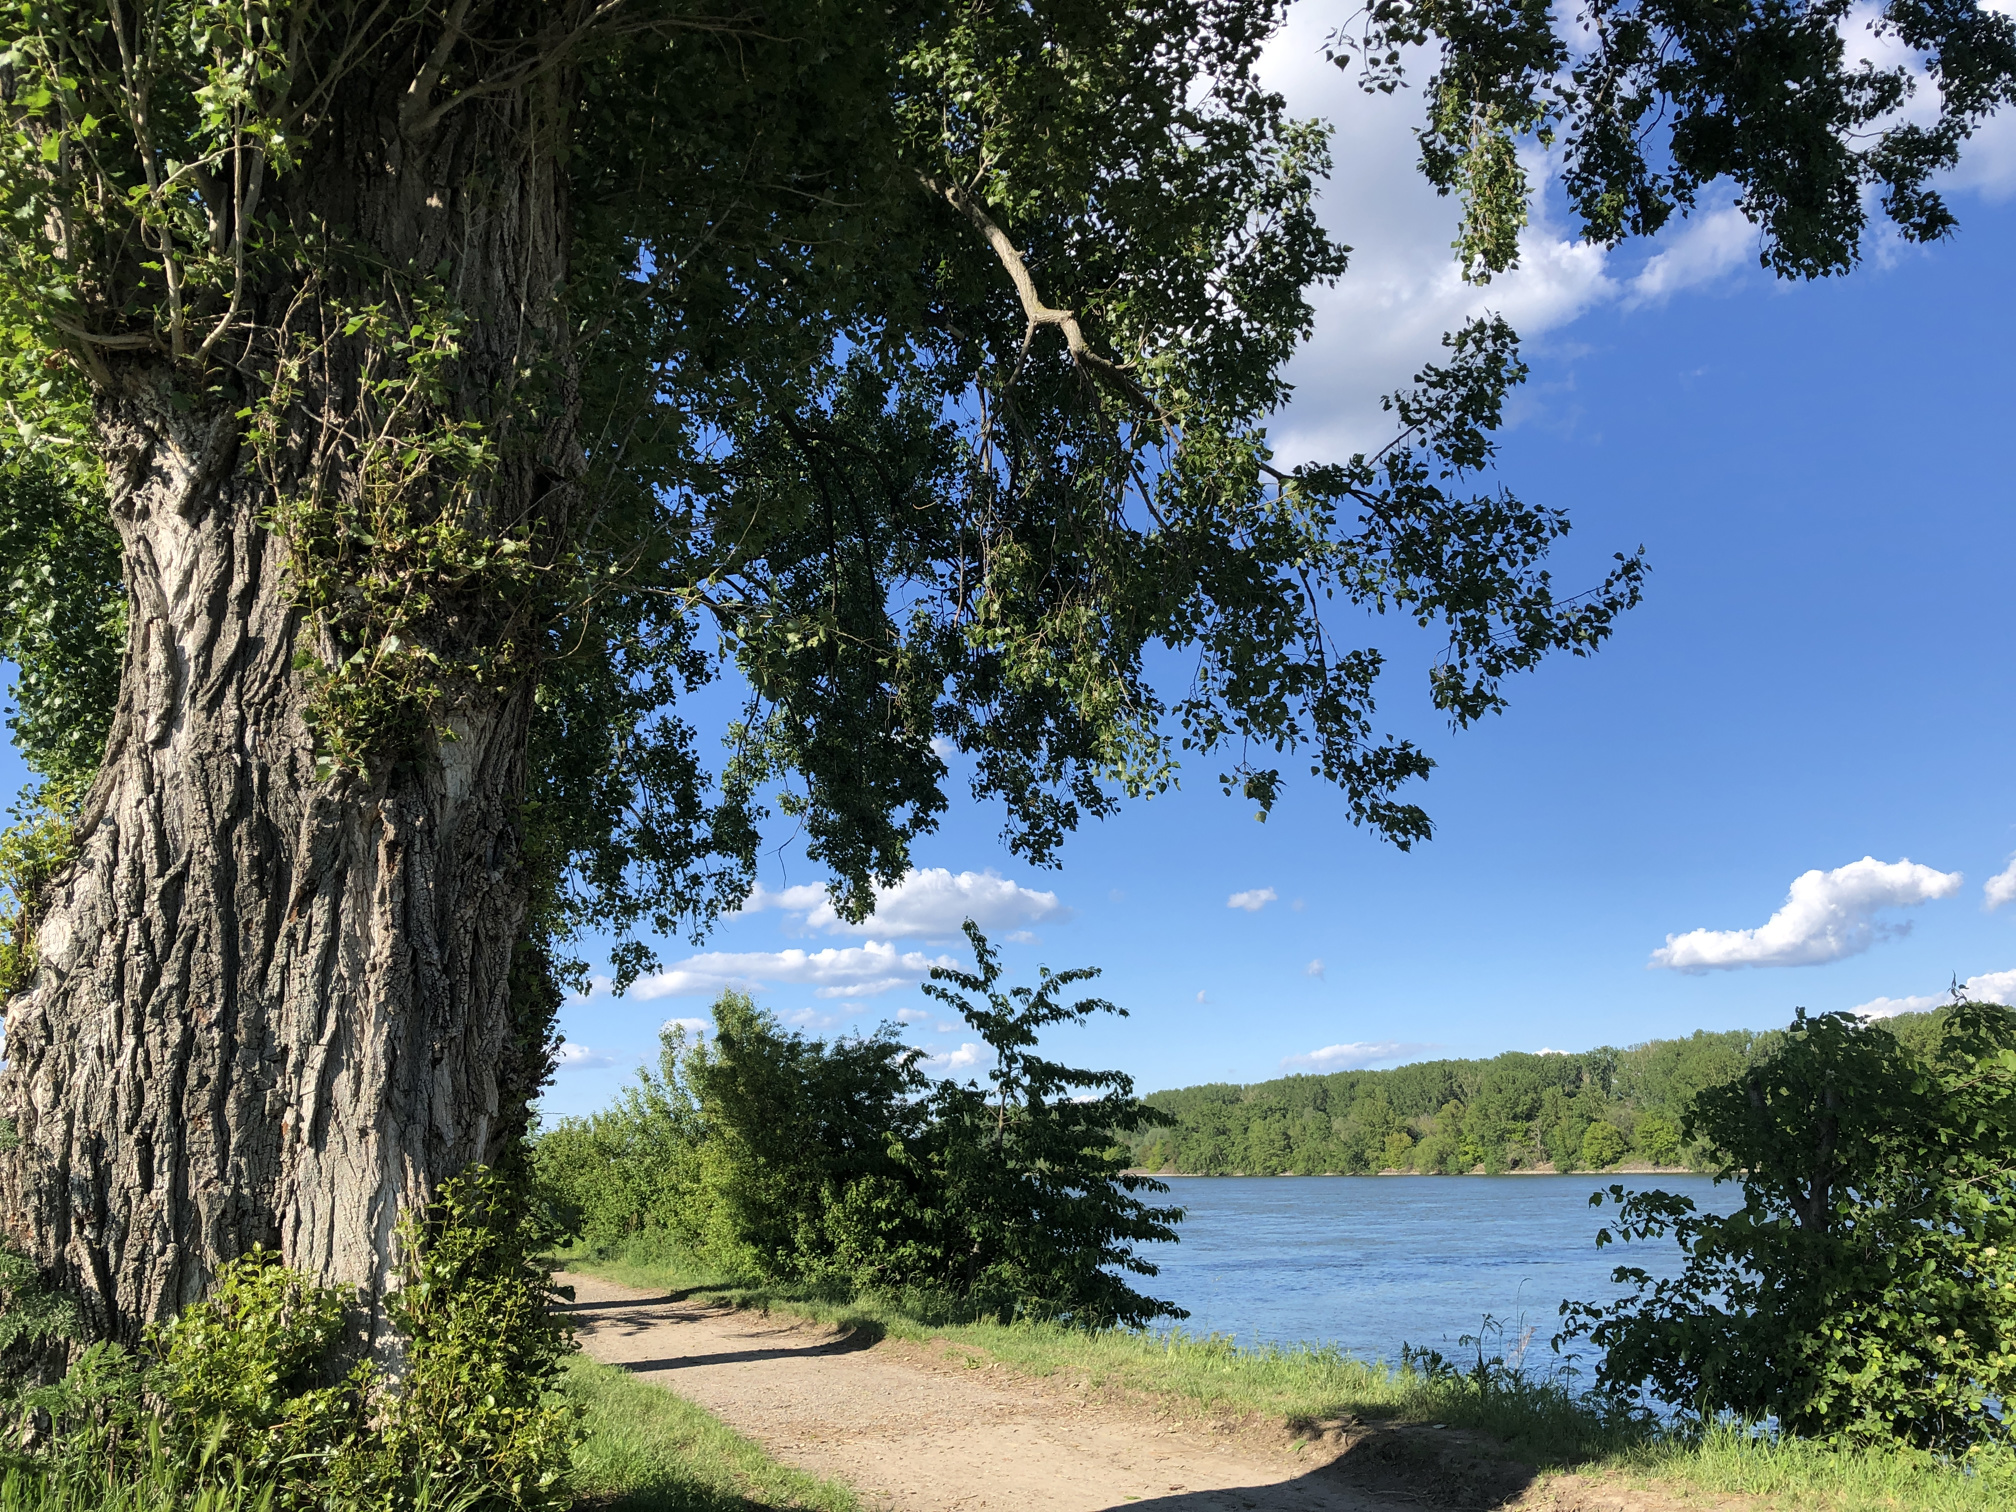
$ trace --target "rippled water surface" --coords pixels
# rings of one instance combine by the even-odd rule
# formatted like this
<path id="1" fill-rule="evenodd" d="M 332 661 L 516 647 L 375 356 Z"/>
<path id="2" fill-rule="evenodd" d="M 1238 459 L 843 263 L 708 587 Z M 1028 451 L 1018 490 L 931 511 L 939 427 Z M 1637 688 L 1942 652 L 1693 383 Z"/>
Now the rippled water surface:
<path id="1" fill-rule="evenodd" d="M 1187 1207 L 1180 1244 L 1149 1249 L 1162 1274 L 1136 1286 L 1190 1310 L 1185 1329 L 1232 1334 L 1240 1343 L 1321 1341 L 1369 1358 L 1397 1359 L 1401 1343 L 1434 1347 L 1455 1358 L 1458 1336 L 1476 1332 L 1485 1313 L 1506 1321 L 1509 1347 L 1527 1323 L 1535 1326 L 1529 1363 L 1544 1364 L 1563 1298 L 1608 1299 L 1617 1293 L 1609 1272 L 1625 1258 L 1659 1275 L 1676 1271 L 1677 1245 L 1596 1247 L 1593 1239 L 1607 1212 L 1589 1206 L 1591 1192 L 1619 1181 L 1685 1193 L 1706 1211 L 1740 1206 L 1740 1192 L 1702 1176 L 1564 1176 L 1444 1177 L 1170 1178 L 1171 1201 Z"/>

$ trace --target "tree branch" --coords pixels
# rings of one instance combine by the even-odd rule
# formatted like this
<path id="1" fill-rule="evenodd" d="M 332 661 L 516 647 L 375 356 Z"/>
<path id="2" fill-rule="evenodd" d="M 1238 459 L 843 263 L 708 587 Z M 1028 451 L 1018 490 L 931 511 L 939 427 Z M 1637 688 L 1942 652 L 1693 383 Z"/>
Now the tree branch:
<path id="1" fill-rule="evenodd" d="M 1072 361 L 1105 381 L 1133 405 L 1152 414 L 1167 427 L 1172 423 L 1153 399 L 1122 367 L 1092 350 L 1074 311 L 1045 305 L 1022 254 L 981 205 L 956 183 L 920 172 L 919 180 L 932 194 L 941 197 L 970 220 L 994 250 L 1017 291 L 1028 325 L 1024 341 L 1025 353 L 1039 326 L 1055 326 L 1063 333 Z"/>
<path id="2" fill-rule="evenodd" d="M 472 0 L 454 0 L 437 43 L 408 87 L 400 109 L 400 127 L 403 133 L 413 134 L 415 125 L 430 104 L 433 90 L 446 66 L 449 56 L 463 35 L 463 25 Z"/>

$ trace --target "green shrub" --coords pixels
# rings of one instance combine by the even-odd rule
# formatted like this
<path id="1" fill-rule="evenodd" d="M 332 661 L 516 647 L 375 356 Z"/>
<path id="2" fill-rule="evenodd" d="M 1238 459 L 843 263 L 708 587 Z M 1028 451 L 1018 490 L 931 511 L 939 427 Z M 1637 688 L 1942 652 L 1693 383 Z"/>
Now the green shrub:
<path id="1" fill-rule="evenodd" d="M 572 1348 L 571 1335 L 552 1309 L 555 1293 L 537 1258 L 558 1236 L 516 1187 L 481 1169 L 445 1184 L 430 1212 L 403 1220 L 401 1285 L 387 1300 L 387 1312 L 404 1346 L 398 1385 L 376 1404 L 377 1426 L 337 1463 L 337 1483 L 357 1506 L 401 1512 L 418 1486 L 432 1486 L 437 1495 L 469 1494 L 480 1505 L 529 1512 L 566 1508 L 572 1500 L 565 1473 L 578 1435 L 577 1414 L 557 1396 L 563 1358 Z"/>
<path id="2" fill-rule="evenodd" d="M 275 1253 L 257 1249 L 220 1269 L 209 1295 L 147 1335 L 147 1352 L 154 1357 L 144 1382 L 165 1406 L 161 1431 L 170 1448 L 188 1460 L 203 1450 L 254 1485 L 274 1485 L 276 1507 L 313 1507 L 333 1466 L 355 1451 L 366 1433 L 365 1408 L 374 1378 L 369 1364 L 360 1364 L 336 1384 L 322 1378 L 345 1344 L 348 1297 L 343 1288 L 321 1286 L 282 1265 Z"/>
<path id="3" fill-rule="evenodd" d="M 1721 1178 L 1740 1181 L 1746 1201 L 1729 1216 L 1701 1215 L 1686 1197 L 1611 1187 L 1617 1237 L 1640 1243 L 1672 1235 L 1686 1257 L 1679 1276 L 1656 1281 L 1643 1268 L 1621 1265 L 1613 1275 L 1636 1290 L 1615 1304 L 1565 1303 L 1566 1337 L 1588 1336 L 1605 1351 L 1598 1383 L 1641 1405 L 1662 1399 L 1706 1419 L 1775 1420 L 1789 1434 L 1854 1443 L 1901 1442 L 1955 1455 L 2016 1437 L 2004 1405 L 2016 1400 L 2016 1014 L 2001 1006 L 1965 1003 L 1950 1010 L 1919 1049 L 1846 1013 L 1799 1018 L 1780 1045 L 1733 1081 L 1698 1094 L 1681 1131 L 1724 1152 Z"/>
<path id="4" fill-rule="evenodd" d="M 260 1249 L 220 1268 L 208 1296 L 147 1333 L 137 1356 L 105 1341 L 86 1348 L 59 1382 L 25 1392 L 16 1403 L 22 1439 L 39 1446 L 10 1460 L 17 1496 L 41 1495 L 50 1507 L 123 1506 L 155 1512 L 208 1508 L 216 1512 L 411 1512 L 422 1507 L 480 1512 L 557 1512 L 571 1503 L 567 1472 L 578 1435 L 577 1414 L 560 1393 L 561 1362 L 572 1342 L 550 1308 L 554 1291 L 534 1259 L 555 1236 L 512 1184 L 478 1168 L 444 1186 L 432 1210 L 402 1222 L 400 1285 L 387 1300 L 395 1364 L 387 1371 L 368 1361 L 342 1366 L 354 1349 L 352 1299 L 342 1288 L 319 1286 Z"/>
<path id="5" fill-rule="evenodd" d="M 1135 1290 L 1123 1277 L 1156 1274 L 1135 1246 L 1173 1238 L 1179 1209 L 1152 1207 L 1142 1198 L 1168 1189 L 1131 1171 L 1123 1138 L 1168 1119 L 1137 1099 L 1123 1073 L 1074 1069 L 1033 1054 L 1043 1028 L 1121 1009 L 1094 997 L 1067 1003 L 1061 993 L 1095 972 L 1042 972 L 1039 986 L 1001 990 L 998 962 L 983 934 L 968 923 L 976 971 L 937 970 L 927 991 L 961 1014 L 994 1054 L 984 1080 L 929 1082 L 892 1025 L 860 1038 L 828 1043 L 787 1031 L 740 993 L 727 993 L 714 1005 L 715 1038 L 693 1043 L 676 1027 L 665 1034 L 659 1073 L 644 1072 L 613 1108 L 588 1119 L 566 1120 L 538 1138 L 533 1159 L 541 1188 L 596 1256 L 641 1261 L 680 1258 L 751 1281 L 808 1283 L 827 1292 L 909 1294 L 970 1316 L 1037 1316 L 1095 1323 L 1139 1323 L 1178 1311 Z"/>
<path id="6" fill-rule="evenodd" d="M 1624 1135 L 1614 1124 L 1604 1121 L 1590 1124 L 1584 1134 L 1580 1145 L 1580 1164 L 1586 1169 L 1601 1170 L 1616 1164 L 1629 1151 L 1629 1142 Z"/>
<path id="7" fill-rule="evenodd" d="M 1670 1118 L 1657 1113 L 1644 1115 L 1637 1120 L 1633 1137 L 1640 1154 L 1650 1163 L 1662 1166 L 1677 1165 L 1682 1158 L 1683 1146 L 1678 1125 Z"/>

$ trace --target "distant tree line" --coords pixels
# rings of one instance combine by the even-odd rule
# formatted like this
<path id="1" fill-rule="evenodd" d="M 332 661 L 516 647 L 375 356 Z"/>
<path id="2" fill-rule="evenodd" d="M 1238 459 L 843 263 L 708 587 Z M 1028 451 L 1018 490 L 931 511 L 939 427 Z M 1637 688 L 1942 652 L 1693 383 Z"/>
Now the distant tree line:
<path id="1" fill-rule="evenodd" d="M 1601 1170 L 1627 1163 L 1706 1170 L 1716 1163 L 1707 1139 L 1685 1134 L 1685 1114 L 1699 1093 L 1732 1082 L 1781 1048 L 1787 1031 L 1733 1030 L 1571 1054 L 1509 1052 L 1489 1059 L 1425 1061 L 1392 1069 L 1291 1076 L 1249 1085 L 1218 1083 L 1152 1093 L 1143 1101 L 1171 1117 L 1170 1124 L 1121 1135 L 1137 1168 L 1160 1172 L 1215 1175 L 1422 1173 Z M 1914 1047 L 1933 1033 L 1933 1015 L 1918 1014 L 1881 1021 L 1878 1027 Z"/>

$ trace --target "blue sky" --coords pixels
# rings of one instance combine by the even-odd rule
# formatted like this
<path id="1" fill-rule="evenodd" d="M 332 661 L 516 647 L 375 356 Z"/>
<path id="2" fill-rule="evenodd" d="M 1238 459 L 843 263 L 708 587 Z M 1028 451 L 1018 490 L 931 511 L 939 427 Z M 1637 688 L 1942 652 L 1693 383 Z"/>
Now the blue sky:
<path id="1" fill-rule="evenodd" d="M 1366 101 L 1314 56 L 1323 32 L 1352 7 L 1307 4 L 1272 53 L 1271 76 L 1300 111 L 1336 121 L 1338 166 L 1325 219 L 1355 250 L 1353 272 L 1329 293 L 1276 440 L 1289 460 L 1334 457 L 1380 438 L 1375 399 L 1435 354 L 1438 334 L 1481 307 L 1501 311 L 1526 335 L 1533 374 L 1503 449 L 1503 479 L 1523 496 L 1568 507 L 1577 527 L 1554 564 L 1565 587 L 1595 582 L 1613 551 L 1645 545 L 1653 567 L 1646 600 L 1595 659 L 1562 659 L 1513 684 L 1510 713 L 1452 737 L 1422 697 L 1431 646 L 1387 626 L 1367 628 L 1396 654 L 1384 687 L 1385 727 L 1420 739 L 1441 765 L 1417 794 L 1439 825 L 1435 841 L 1404 855 L 1352 828 L 1339 801 L 1310 783 L 1293 787 L 1264 826 L 1197 767 L 1180 790 L 1078 834 L 1055 871 L 1031 871 L 998 844 L 999 814 L 960 807 L 916 852 L 922 874 L 861 930 L 841 930 L 816 916 L 817 874 L 786 850 L 765 863 L 763 906 L 725 924 L 701 947 L 666 941 L 667 976 L 620 1000 L 602 991 L 563 1010 L 569 1048 L 545 1109 L 576 1114 L 607 1102 L 671 1018 L 704 1020 L 711 990 L 736 979 L 791 1022 L 828 1035 L 904 1014 L 910 1038 L 956 1068 L 972 1035 L 925 1008 L 915 983 L 931 961 L 959 954 L 956 919 L 975 910 L 1025 981 L 1036 964 L 1103 967 L 1102 990 L 1132 1016 L 1057 1035 L 1051 1049 L 1084 1065 L 1124 1067 L 1144 1089 L 1419 1058 L 1627 1043 L 1704 1028 L 1782 1025 L 1792 1013 L 1936 997 L 1954 975 L 2015 998 L 2016 904 L 1990 910 L 1985 887 L 2016 854 L 2016 686 L 2009 601 L 2016 542 L 2016 286 L 2016 122 L 1996 123 L 1956 177 L 1960 236 L 1930 250 L 1881 244 L 1852 279 L 1788 287 L 1761 274 L 1741 219 L 1714 205 L 1657 244 L 1604 255 L 1540 215 L 1521 271 L 1482 292 L 1461 286 L 1447 252 L 1453 208 L 1417 181 L 1408 138 L 1419 96 Z"/>
<path id="2" fill-rule="evenodd" d="M 1337 164 L 1325 220 L 1357 252 L 1295 371 L 1301 389 L 1275 433 L 1287 457 L 1335 456 L 1379 437 L 1376 398 L 1435 353 L 1438 334 L 1477 308 L 1501 310 L 1526 336 L 1534 372 L 1503 452 L 1503 477 L 1520 493 L 1569 507 L 1577 527 L 1556 562 L 1562 584 L 1594 582 L 1612 551 L 1645 545 L 1654 567 L 1646 600 L 1597 658 L 1559 660 L 1515 685 L 1510 713 L 1454 737 L 1422 699 L 1428 645 L 1396 658 L 1384 692 L 1390 728 L 1422 738 L 1441 764 L 1420 794 L 1439 824 L 1435 841 L 1403 855 L 1352 828 L 1339 801 L 1305 783 L 1263 825 L 1197 768 L 1182 789 L 1074 837 L 1055 872 L 1022 867 L 998 845 L 999 815 L 960 808 L 917 851 L 923 875 L 858 932 L 812 914 L 821 877 L 787 855 L 765 864 L 766 906 L 727 923 L 701 949 L 669 949 L 662 996 L 577 1001 L 562 1016 L 573 1047 L 546 1105 L 558 1114 L 605 1102 L 670 1017 L 704 1020 L 709 990 L 732 975 L 788 1020 L 825 1034 L 904 1015 L 911 1039 L 958 1067 L 972 1036 L 926 1008 L 913 982 L 931 960 L 957 955 L 960 908 L 977 908 L 1025 981 L 1035 964 L 1103 967 L 1102 990 L 1132 1015 L 1054 1037 L 1056 1053 L 1129 1070 L 1144 1088 L 1454 1054 L 1628 1043 L 1697 1029 L 1784 1024 L 1796 1005 L 1822 1010 L 1940 995 L 1950 980 L 2016 971 L 2016 905 L 1987 911 L 1983 887 L 2016 853 L 2016 683 L 2008 602 L 2016 533 L 2012 248 L 2016 243 L 2016 133 L 1998 123 L 1957 175 L 1961 236 L 1929 251 L 1881 243 L 1854 278 L 1795 288 L 1762 274 L 1741 218 L 1715 204 L 1657 244 L 1605 255 L 1538 216 L 1522 271 L 1483 292 L 1462 287 L 1447 256 L 1451 209 L 1415 178 L 1408 136 L 1419 97 L 1367 102 L 1314 56 L 1330 15 L 1309 5 L 1273 51 L 1272 76 L 1298 109 L 1338 123 Z M 1796 878 L 1819 871 L 1774 926 Z"/>

